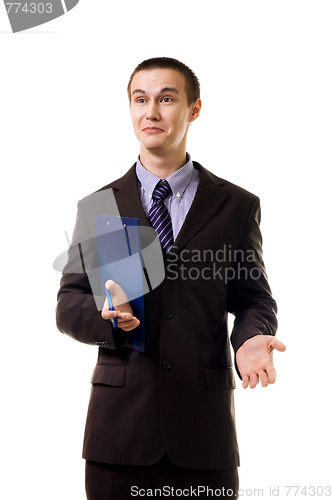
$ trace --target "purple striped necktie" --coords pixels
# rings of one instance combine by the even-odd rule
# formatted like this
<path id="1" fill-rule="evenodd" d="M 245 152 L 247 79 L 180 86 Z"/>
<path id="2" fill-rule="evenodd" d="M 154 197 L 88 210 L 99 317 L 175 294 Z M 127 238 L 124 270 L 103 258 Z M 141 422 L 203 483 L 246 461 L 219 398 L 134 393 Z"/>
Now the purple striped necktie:
<path id="1" fill-rule="evenodd" d="M 164 202 L 165 198 L 172 192 L 169 184 L 166 180 L 159 181 L 154 190 L 152 195 L 153 203 L 149 211 L 148 217 L 153 227 L 157 233 L 163 250 L 165 254 L 169 251 L 174 242 L 172 224 L 169 212 Z"/>

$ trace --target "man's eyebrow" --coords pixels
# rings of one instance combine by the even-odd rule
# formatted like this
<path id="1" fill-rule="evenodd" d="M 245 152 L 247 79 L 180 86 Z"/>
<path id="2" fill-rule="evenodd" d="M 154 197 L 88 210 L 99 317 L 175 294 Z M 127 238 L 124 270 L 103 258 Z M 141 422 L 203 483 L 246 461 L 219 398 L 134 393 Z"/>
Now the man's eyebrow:
<path id="1" fill-rule="evenodd" d="M 173 87 L 167 87 L 163 88 L 160 92 L 161 94 L 164 93 L 169 92 L 173 92 L 179 94 L 179 93 L 177 89 Z"/>
<path id="2" fill-rule="evenodd" d="M 166 87 L 162 89 L 161 88 L 160 94 L 166 93 L 167 92 L 171 92 L 179 94 L 178 90 L 176 88 L 172 87 Z M 146 94 L 146 91 L 142 89 L 136 89 L 132 92 L 132 96 L 137 93 L 142 94 Z"/>
<path id="3" fill-rule="evenodd" d="M 136 89 L 132 92 L 132 96 L 137 93 L 144 94 L 146 93 L 145 90 L 140 89 Z"/>

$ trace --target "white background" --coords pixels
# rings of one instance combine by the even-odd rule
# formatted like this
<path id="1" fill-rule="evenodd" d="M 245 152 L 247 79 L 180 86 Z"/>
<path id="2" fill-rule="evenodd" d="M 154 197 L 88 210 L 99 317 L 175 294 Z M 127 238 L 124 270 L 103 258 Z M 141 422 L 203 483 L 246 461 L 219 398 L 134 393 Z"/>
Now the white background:
<path id="1" fill-rule="evenodd" d="M 4 6 L 0 3 L 0 93 L 1 231 L 1 315 L 1 404 L 1 499 L 84 500 L 84 462 L 80 455 L 90 388 L 90 378 L 97 354 L 96 347 L 83 345 L 58 332 L 55 325 L 55 305 L 60 276 L 51 266 L 56 256 L 67 248 L 64 231 L 71 233 L 74 224 L 77 200 L 125 173 L 135 161 L 139 148 L 131 128 L 126 91 L 127 80 L 134 67 L 145 58 L 162 55 L 180 58 L 196 72 L 201 81 L 203 106 L 201 116 L 191 127 L 188 144 L 190 155 L 211 171 L 257 194 L 261 198 L 265 261 L 273 293 L 279 305 L 279 338 L 287 344 L 287 352 L 274 354 L 279 378 L 273 387 L 242 390 L 239 380 L 235 394 L 238 435 L 241 455 L 240 479 L 244 497 L 256 498 L 262 488 L 269 499 L 271 487 L 280 488 L 278 498 L 287 498 L 285 486 L 326 485 L 332 482 L 331 354 L 332 350 L 331 195 L 333 90 L 332 50 L 333 46 L 333 4 L 329 1 L 250 1 L 145 1 L 81 0 L 73 10 L 55 21 L 25 32 L 12 35 Z"/>

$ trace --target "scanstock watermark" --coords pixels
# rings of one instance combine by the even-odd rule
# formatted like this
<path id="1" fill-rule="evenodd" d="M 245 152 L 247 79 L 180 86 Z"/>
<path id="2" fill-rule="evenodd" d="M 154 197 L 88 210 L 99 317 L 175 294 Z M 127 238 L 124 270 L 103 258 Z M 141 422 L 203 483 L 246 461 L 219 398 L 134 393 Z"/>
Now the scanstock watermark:
<path id="1" fill-rule="evenodd" d="M 164 486 L 161 488 L 143 488 L 133 485 L 130 491 L 132 497 L 152 497 L 157 498 L 178 497 L 197 498 L 203 496 L 205 499 L 210 497 L 215 498 L 219 497 L 222 498 L 283 498 L 326 498 L 332 496 L 332 485 L 285 485 L 269 486 L 265 488 L 239 488 L 236 492 L 232 489 L 223 487 L 219 488 L 213 488 L 203 485 L 194 487 L 182 488 L 177 488 L 169 486 Z"/>
<path id="2" fill-rule="evenodd" d="M 217 249 L 184 249 L 178 252 L 176 247 L 172 248 L 168 255 L 167 264 L 167 279 L 174 280 L 178 279 L 187 280 L 196 280 L 200 279 L 207 280 L 221 280 L 227 283 L 233 280 L 259 280 L 262 274 L 262 268 L 257 265 L 262 263 L 261 256 L 256 253 L 253 249 L 244 250 L 238 248 L 234 249 L 231 244 L 223 244 Z"/>
<path id="3" fill-rule="evenodd" d="M 4 0 L 6 10 L 13 33 L 18 32 L 47 23 L 52 20 L 65 14 L 76 6 L 79 2 L 79 0 L 37 0 L 34 2 L 29 1 L 15 2 L 10 2 Z"/>
<path id="4" fill-rule="evenodd" d="M 177 488 L 170 486 L 166 485 L 161 488 L 140 488 L 137 485 L 131 486 L 131 497 L 152 497 L 156 498 L 161 497 L 176 497 L 180 498 L 187 497 L 192 498 L 199 497 L 203 495 L 207 497 L 211 496 L 213 498 L 219 497 L 224 498 L 234 498 L 238 495 L 230 488 L 228 489 L 224 487 L 218 488 L 212 488 L 208 486 L 204 485 L 200 485 L 195 487 L 191 486 L 187 488 Z"/>
<path id="5" fill-rule="evenodd" d="M 112 189 L 107 189 L 90 195 L 79 202 L 76 226 L 70 243 L 67 235 L 69 249 L 58 256 L 54 261 L 53 266 L 57 271 L 74 274 L 86 273 L 88 277 L 98 310 L 103 308 L 105 297 L 105 281 L 112 279 L 121 286 L 130 301 L 143 296 L 158 287 L 164 279 L 199 280 L 223 281 L 227 284 L 233 280 L 258 280 L 265 271 L 260 252 L 253 249 L 241 249 L 237 244 L 225 243 L 221 241 L 203 241 L 191 249 L 172 247 L 165 260 L 157 234 L 151 226 L 139 226 L 139 219 L 121 216 Z"/>

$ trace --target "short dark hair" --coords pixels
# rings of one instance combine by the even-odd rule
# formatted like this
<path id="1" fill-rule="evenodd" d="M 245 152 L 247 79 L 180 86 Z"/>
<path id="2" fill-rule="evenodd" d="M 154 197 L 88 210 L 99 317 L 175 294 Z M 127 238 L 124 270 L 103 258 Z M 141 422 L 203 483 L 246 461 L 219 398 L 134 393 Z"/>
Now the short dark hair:
<path id="1" fill-rule="evenodd" d="M 184 75 L 186 84 L 186 88 L 188 103 L 190 105 L 196 101 L 200 96 L 200 84 L 198 79 L 194 72 L 187 66 L 183 63 L 173 58 L 165 57 L 157 57 L 145 60 L 136 67 L 131 75 L 127 88 L 128 97 L 131 103 L 131 86 L 133 78 L 139 71 L 154 69 L 158 68 L 165 69 L 163 68 L 173 69 L 179 72 Z"/>

